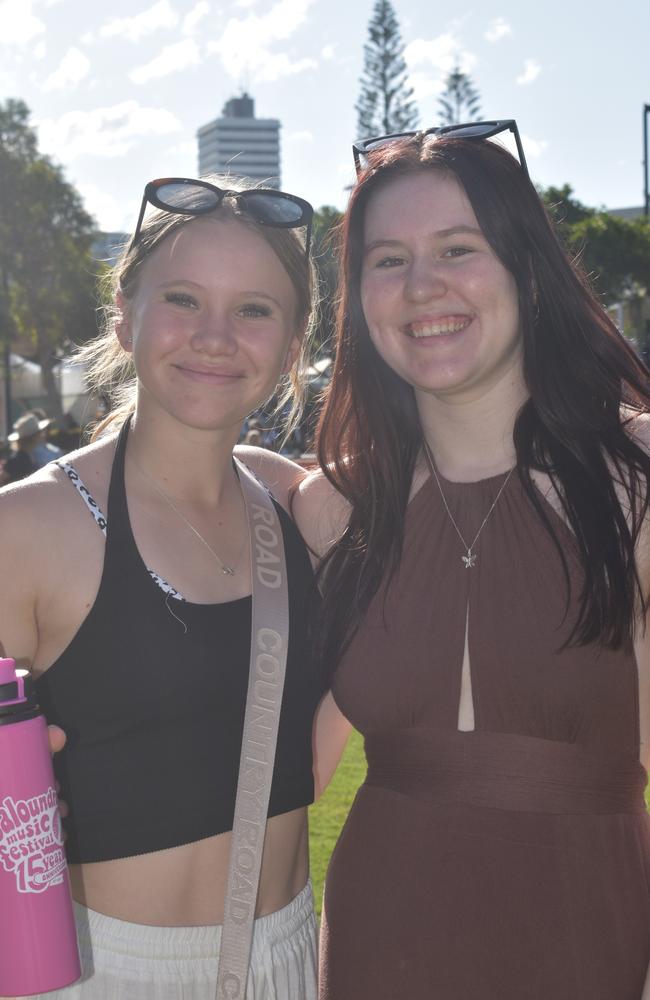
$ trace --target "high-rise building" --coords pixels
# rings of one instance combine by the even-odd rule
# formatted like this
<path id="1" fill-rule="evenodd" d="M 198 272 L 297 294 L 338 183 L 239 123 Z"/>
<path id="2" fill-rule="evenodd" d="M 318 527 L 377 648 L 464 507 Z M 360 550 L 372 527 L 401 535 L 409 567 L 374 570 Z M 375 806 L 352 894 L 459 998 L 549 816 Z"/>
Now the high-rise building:
<path id="1" fill-rule="evenodd" d="M 254 100 L 244 92 L 240 97 L 230 99 L 224 106 L 221 117 L 203 126 L 198 130 L 199 158 L 199 173 L 202 177 L 210 173 L 228 173 L 249 178 L 276 188 L 280 188 L 280 161 L 279 134 L 280 122 L 276 119 L 257 119 L 254 115 Z"/>

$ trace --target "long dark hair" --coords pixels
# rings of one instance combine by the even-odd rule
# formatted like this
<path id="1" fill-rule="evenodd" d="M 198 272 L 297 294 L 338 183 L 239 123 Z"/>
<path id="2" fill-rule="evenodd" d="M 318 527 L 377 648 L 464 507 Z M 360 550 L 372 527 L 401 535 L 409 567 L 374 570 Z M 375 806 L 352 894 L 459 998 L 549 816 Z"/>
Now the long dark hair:
<path id="1" fill-rule="evenodd" d="M 634 548 L 648 503 L 650 458 L 624 427 L 631 416 L 650 409 L 647 371 L 593 295 L 588 280 L 560 243 L 539 196 L 514 157 L 492 142 L 417 136 L 375 150 L 355 188 L 341 230 L 341 288 L 334 373 L 318 427 L 317 451 L 323 473 L 351 505 L 350 521 L 342 537 L 326 556 L 321 568 L 324 601 L 320 652 L 332 668 L 352 637 L 373 596 L 397 568 L 402 552 L 404 518 L 422 435 L 413 390 L 383 361 L 371 342 L 360 299 L 365 210 L 370 196 L 398 177 L 431 169 L 455 177 L 467 194 L 487 241 L 516 282 L 523 342 L 524 374 L 529 396 L 516 418 L 514 433 L 518 472 L 535 510 L 556 543 L 568 588 L 568 569 L 563 550 L 534 485 L 531 471 L 549 474 L 575 536 L 585 576 L 576 621 L 568 643 L 581 644 L 597 641 L 614 649 L 632 641 L 637 611 L 646 607 L 635 566 Z M 617 485 L 629 499 L 627 518 L 616 493 Z"/>

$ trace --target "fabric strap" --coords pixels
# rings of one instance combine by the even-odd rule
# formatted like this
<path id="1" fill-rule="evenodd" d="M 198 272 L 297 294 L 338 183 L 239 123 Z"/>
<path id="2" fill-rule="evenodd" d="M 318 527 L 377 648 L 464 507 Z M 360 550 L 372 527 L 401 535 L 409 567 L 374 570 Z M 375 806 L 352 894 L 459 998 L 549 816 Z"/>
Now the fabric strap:
<path id="1" fill-rule="evenodd" d="M 250 539 L 252 591 L 251 642 L 249 677 L 231 847 L 217 980 L 216 1000 L 244 1000 L 247 980 L 255 912 L 286 667 L 289 633 L 288 583 L 282 530 L 278 515 L 267 491 L 241 462 L 235 459 L 247 513 Z"/>

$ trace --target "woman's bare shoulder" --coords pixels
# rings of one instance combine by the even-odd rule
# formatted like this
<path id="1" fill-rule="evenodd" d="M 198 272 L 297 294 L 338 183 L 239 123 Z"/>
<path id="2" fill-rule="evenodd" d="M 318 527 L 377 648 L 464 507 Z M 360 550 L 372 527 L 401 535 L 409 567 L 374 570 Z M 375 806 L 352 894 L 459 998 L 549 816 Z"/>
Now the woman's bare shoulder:
<path id="1" fill-rule="evenodd" d="M 310 548 L 319 556 L 323 556 L 341 536 L 349 520 L 350 506 L 348 502 L 335 488 L 319 468 L 311 472 L 302 480 L 294 498 L 293 511 L 297 525 Z"/>
<path id="2" fill-rule="evenodd" d="M 286 509 L 290 509 L 292 493 L 306 474 L 305 470 L 299 465 L 284 456 L 270 450 L 258 447 L 245 445 L 238 445 L 235 450 L 235 455 L 258 476 L 261 481 L 269 488 L 278 502 Z"/>
<path id="3" fill-rule="evenodd" d="M 37 538 L 42 531 L 51 531 L 53 525 L 75 501 L 65 473 L 56 463 L 50 463 L 27 477 L 0 489 L 0 545 L 25 531 Z M 92 493 L 92 487 L 103 497 L 106 493 L 115 442 L 108 438 L 79 449 L 66 455 L 62 461 L 73 466 Z"/>

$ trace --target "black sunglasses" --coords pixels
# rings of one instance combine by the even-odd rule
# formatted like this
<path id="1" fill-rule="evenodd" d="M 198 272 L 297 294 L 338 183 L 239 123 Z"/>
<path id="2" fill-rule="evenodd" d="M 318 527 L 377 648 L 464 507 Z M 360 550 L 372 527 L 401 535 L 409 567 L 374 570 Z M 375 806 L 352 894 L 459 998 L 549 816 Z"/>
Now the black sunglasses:
<path id="1" fill-rule="evenodd" d="M 138 241 L 147 204 L 171 213 L 194 216 L 201 216 L 217 209 L 225 197 L 230 196 L 239 208 L 243 209 L 257 224 L 279 228 L 293 228 L 306 227 L 305 252 L 309 255 L 313 214 L 313 208 L 306 200 L 278 190 L 265 188 L 253 188 L 240 191 L 222 189 L 207 181 L 188 178 L 161 178 L 149 182 L 145 187 L 139 217 L 130 247 L 134 246 Z"/>
<path id="2" fill-rule="evenodd" d="M 418 136 L 435 135 L 441 137 L 481 140 L 486 140 L 506 131 L 513 132 L 521 167 L 525 176 L 529 179 L 529 174 L 518 128 L 515 120 L 495 120 L 443 126 L 436 126 L 420 131 L 410 131 L 378 136 L 356 141 L 353 145 L 353 153 L 357 175 L 368 165 L 361 160 L 373 151 L 398 140 Z"/>

